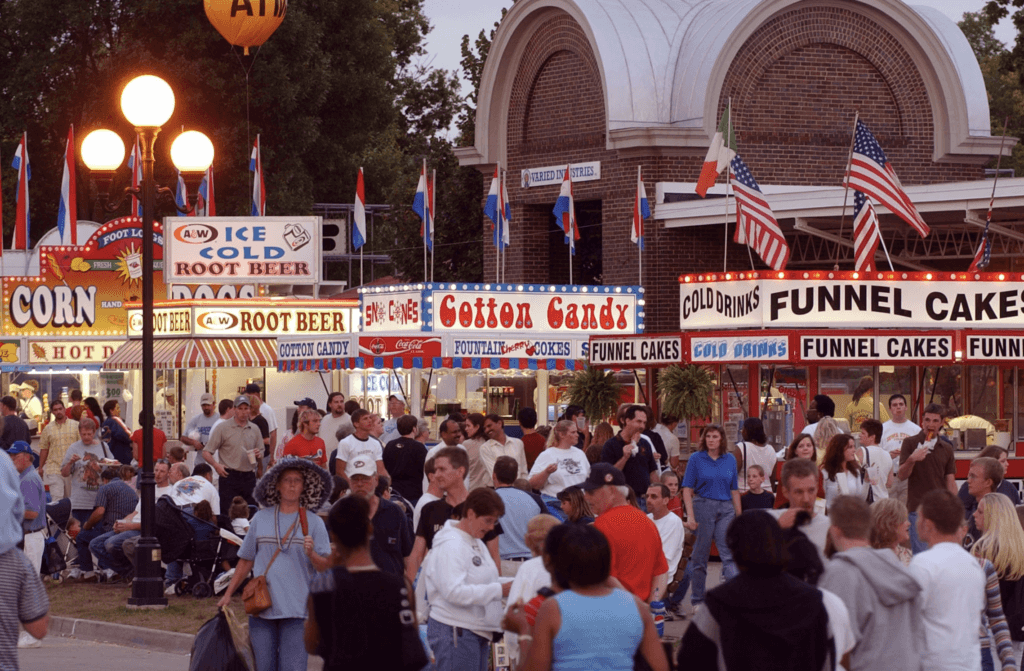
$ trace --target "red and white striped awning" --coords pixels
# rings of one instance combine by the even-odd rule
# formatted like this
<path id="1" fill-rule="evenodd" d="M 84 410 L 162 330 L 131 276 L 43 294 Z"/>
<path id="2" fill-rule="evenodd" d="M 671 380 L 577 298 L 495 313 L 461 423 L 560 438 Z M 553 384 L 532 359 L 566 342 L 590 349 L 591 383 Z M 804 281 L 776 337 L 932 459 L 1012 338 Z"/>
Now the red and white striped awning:
<path id="1" fill-rule="evenodd" d="M 276 343 L 274 339 L 252 338 L 222 338 L 218 339 L 159 339 L 154 342 L 154 368 L 159 369 L 262 367 L 277 367 Z M 142 364 L 142 340 L 131 340 L 122 345 L 104 364 L 104 370 L 139 370 Z"/>

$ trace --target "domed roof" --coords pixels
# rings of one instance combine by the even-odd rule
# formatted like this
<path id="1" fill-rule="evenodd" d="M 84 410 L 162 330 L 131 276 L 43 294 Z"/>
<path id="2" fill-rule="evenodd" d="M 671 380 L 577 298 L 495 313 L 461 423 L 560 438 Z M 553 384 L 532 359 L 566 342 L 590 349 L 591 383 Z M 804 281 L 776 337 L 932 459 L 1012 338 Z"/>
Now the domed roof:
<path id="1" fill-rule="evenodd" d="M 510 88 L 524 48 L 535 27 L 562 12 L 572 17 L 585 33 L 600 69 L 605 98 L 608 149 L 653 145 L 684 147 L 706 147 L 717 125 L 718 98 L 729 66 L 746 40 L 765 22 L 796 4 L 817 6 L 814 0 L 518 0 L 509 11 L 495 35 L 482 76 L 477 117 L 475 148 L 462 148 L 458 152 L 464 165 L 504 161 L 504 142 Z M 964 35 L 952 21 L 930 6 L 911 7 L 897 0 L 843 3 L 846 9 L 861 12 L 898 37 L 922 73 L 937 123 L 935 159 L 948 155 L 995 155 L 999 140 L 991 137 L 987 96 L 980 68 Z"/>

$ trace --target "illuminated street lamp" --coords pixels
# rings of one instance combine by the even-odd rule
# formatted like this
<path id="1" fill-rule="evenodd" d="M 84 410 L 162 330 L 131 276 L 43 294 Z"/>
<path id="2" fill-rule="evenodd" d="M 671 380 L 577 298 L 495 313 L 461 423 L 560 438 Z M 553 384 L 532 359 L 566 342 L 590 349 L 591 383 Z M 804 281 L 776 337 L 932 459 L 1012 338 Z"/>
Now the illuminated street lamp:
<path id="1" fill-rule="evenodd" d="M 142 162 L 142 180 L 138 189 L 126 188 L 117 202 L 107 205 L 110 184 L 124 157 L 124 144 L 116 134 L 107 130 L 95 130 L 82 143 L 82 159 L 91 172 L 103 204 L 109 212 L 116 210 L 127 196 L 132 195 L 142 200 L 142 412 L 141 537 L 136 549 L 135 576 L 128 608 L 160 608 L 166 606 L 160 560 L 160 546 L 154 535 L 155 517 L 155 480 L 153 470 L 154 382 L 153 279 L 153 250 L 155 202 L 157 193 L 173 197 L 172 190 L 156 185 L 154 178 L 154 145 L 161 128 L 170 118 L 174 109 L 174 95 L 169 85 L 158 77 L 143 74 L 128 83 L 121 95 L 121 109 L 127 120 L 134 125 L 139 139 Z M 178 137 L 172 145 L 172 161 L 181 172 L 190 196 L 185 213 L 194 209 L 198 186 L 213 160 L 213 147 L 206 135 L 190 130 Z"/>

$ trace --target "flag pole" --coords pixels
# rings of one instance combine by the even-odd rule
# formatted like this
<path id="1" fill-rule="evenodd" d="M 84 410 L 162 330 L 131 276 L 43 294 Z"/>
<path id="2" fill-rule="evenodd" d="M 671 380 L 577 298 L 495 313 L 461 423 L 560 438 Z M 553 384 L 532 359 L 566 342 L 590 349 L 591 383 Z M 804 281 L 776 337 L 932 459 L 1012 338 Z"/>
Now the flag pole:
<path id="1" fill-rule="evenodd" d="M 436 227 L 435 207 L 436 201 L 435 196 L 437 187 L 436 180 L 436 169 L 432 169 L 431 186 L 429 190 L 430 210 L 430 215 L 429 219 L 431 224 L 429 232 L 431 242 L 430 249 L 430 281 L 433 282 L 434 278 L 434 265 L 435 261 L 434 252 L 434 234 Z"/>
<path id="2" fill-rule="evenodd" d="M 424 183 L 424 191 L 423 195 L 424 203 L 424 212 L 422 225 L 423 227 L 423 241 L 424 283 L 428 280 L 427 242 L 429 213 L 428 215 L 429 203 L 429 191 L 426 181 L 427 176 L 426 169 L 426 157 L 423 160 L 422 174 Z"/>
<path id="3" fill-rule="evenodd" d="M 1008 115 L 1004 119 L 1004 124 L 999 153 L 997 157 L 997 166 L 990 199 L 986 222 L 990 223 L 992 215 L 992 211 L 994 206 L 994 200 L 996 193 L 996 188 L 999 177 L 999 172 L 1001 165 L 1002 152 L 1004 147 L 1006 136 L 1006 132 L 1008 124 Z"/>
<path id="4" fill-rule="evenodd" d="M 841 217 L 841 224 L 838 238 L 842 239 L 845 224 L 845 220 L 848 197 L 850 172 L 852 163 L 852 154 L 855 147 L 857 124 L 859 120 L 859 109 L 855 114 L 855 118 L 853 126 L 853 134 L 848 155 L 848 161 L 845 168 L 844 179 L 845 184 L 843 205 Z M 834 270 L 838 272 L 839 268 L 838 261 L 839 245 L 836 245 L 836 257 L 834 263 Z M 885 247 L 880 228 L 880 220 L 878 226 L 879 237 L 884 249 Z M 888 258 L 888 253 L 886 249 L 886 257 Z M 890 266 L 892 270 L 891 259 Z"/>
<path id="5" fill-rule="evenodd" d="M 499 220 L 501 224 L 499 232 L 499 246 L 504 252 L 501 257 L 501 282 L 506 281 L 507 250 L 505 250 L 504 238 L 506 234 L 508 224 L 504 210 L 506 204 L 504 199 L 508 196 L 504 189 L 507 170 L 501 170 L 499 166 L 499 174 L 500 180 L 498 186 L 499 197 L 498 201 L 499 207 Z"/>
<path id="6" fill-rule="evenodd" d="M 728 239 L 729 217 L 729 188 L 731 177 L 731 165 L 727 167 L 726 187 L 725 210 L 724 240 L 723 251 L 723 272 L 727 271 L 727 257 L 729 238 Z M 727 102 L 728 110 L 727 134 L 725 140 L 725 145 L 729 148 L 732 135 L 731 108 L 731 96 Z"/>
<path id="7" fill-rule="evenodd" d="M 638 265 L 638 286 L 643 286 L 642 275 L 643 251 L 642 240 L 643 240 L 642 233 L 642 215 L 639 210 L 639 203 L 636 204 L 634 215 L 640 219 L 641 235 L 638 241 L 638 256 L 639 260 Z M 639 185 L 642 179 L 642 166 L 638 165 L 638 191 L 635 197 L 636 201 L 639 197 Z"/>

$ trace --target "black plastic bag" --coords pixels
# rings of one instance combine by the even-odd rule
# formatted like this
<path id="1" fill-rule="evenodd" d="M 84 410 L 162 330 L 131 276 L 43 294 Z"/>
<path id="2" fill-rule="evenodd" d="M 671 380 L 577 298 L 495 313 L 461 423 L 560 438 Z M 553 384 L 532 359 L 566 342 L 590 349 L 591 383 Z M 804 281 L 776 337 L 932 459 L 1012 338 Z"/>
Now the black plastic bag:
<path id="1" fill-rule="evenodd" d="M 246 661 L 245 651 L 236 646 L 231 625 L 224 610 L 220 610 L 215 617 L 207 621 L 200 629 L 195 637 L 191 654 L 190 671 L 252 671 L 252 667 Z M 248 657 L 251 661 L 251 650 Z"/>

